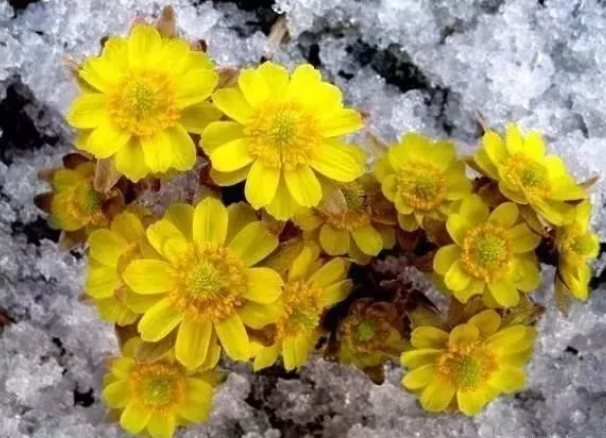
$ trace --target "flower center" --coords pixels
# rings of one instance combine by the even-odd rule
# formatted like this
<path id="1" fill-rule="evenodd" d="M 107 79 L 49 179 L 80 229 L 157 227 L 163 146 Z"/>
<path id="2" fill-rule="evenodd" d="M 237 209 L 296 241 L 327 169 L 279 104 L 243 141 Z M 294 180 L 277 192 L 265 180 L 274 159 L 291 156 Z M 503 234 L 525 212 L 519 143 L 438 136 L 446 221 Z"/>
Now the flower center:
<path id="1" fill-rule="evenodd" d="M 346 212 L 324 213 L 328 224 L 339 230 L 348 231 L 353 231 L 371 223 L 370 215 L 366 212 L 349 209 Z"/>
<path id="2" fill-rule="evenodd" d="M 578 229 L 573 228 L 568 231 L 568 235 L 565 241 L 561 252 L 568 258 L 580 262 L 589 257 L 593 250 L 595 245 L 590 234 L 582 232 Z"/>
<path id="3" fill-rule="evenodd" d="M 413 161 L 400 169 L 397 175 L 398 185 L 398 193 L 404 202 L 415 210 L 420 211 L 429 211 L 434 209 L 440 205 L 443 201 L 447 192 L 446 179 L 442 171 L 436 165 L 422 161 Z"/>
<path id="4" fill-rule="evenodd" d="M 109 101 L 108 105 L 110 117 L 116 126 L 137 136 L 149 136 L 175 125 L 181 115 L 176 103 L 174 85 L 169 76 L 162 72 L 142 70 L 131 70 L 123 78 L 109 95 Z"/>
<path id="5" fill-rule="evenodd" d="M 322 288 L 302 281 L 295 281 L 286 283 L 283 294 L 283 312 L 276 324 L 278 339 L 283 339 L 288 336 L 292 336 L 303 333 L 310 333 L 318 327 L 321 314 L 323 310 L 321 303 Z"/>
<path id="6" fill-rule="evenodd" d="M 77 184 L 71 191 L 66 207 L 69 215 L 77 219 L 81 222 L 87 224 L 92 224 L 98 226 L 106 224 L 107 220 L 102 210 L 102 196 L 94 190 L 92 181 L 87 180 Z"/>
<path id="7" fill-rule="evenodd" d="M 487 283 L 492 283 L 496 282 L 506 274 L 512 257 L 512 251 L 504 229 L 488 223 L 479 226 L 470 231 L 465 238 L 463 244 L 463 253 L 461 258 L 462 268 L 475 277 L 481 279 Z"/>
<path id="8" fill-rule="evenodd" d="M 138 363 L 135 367 L 131 374 L 131 380 L 129 381 L 131 393 L 136 401 L 143 405 L 144 407 L 157 413 L 163 413 L 173 411 L 183 401 L 186 384 L 186 377 L 177 366 L 164 363 Z"/>
<path id="9" fill-rule="evenodd" d="M 275 100 L 269 100 L 255 110 L 249 123 L 245 128 L 245 133 L 249 138 L 248 152 L 255 159 L 260 159 L 266 167 L 292 170 L 301 164 L 307 164 L 316 154 L 321 144 L 322 136 L 319 129 L 319 123 L 315 115 L 296 102 L 287 102 Z"/>
<path id="10" fill-rule="evenodd" d="M 481 345 L 477 340 L 473 342 L 461 345 L 451 346 L 438 358 L 437 365 L 439 374 L 453 385 L 462 390 L 472 390 L 476 389 L 485 383 L 498 368 L 498 363 L 493 351 Z"/>
<path id="11" fill-rule="evenodd" d="M 171 295 L 175 305 L 183 311 L 188 317 L 198 321 L 221 321 L 233 315 L 238 307 L 244 303 L 245 299 L 243 298 L 247 285 L 244 262 L 227 248 L 208 243 L 191 244 L 173 265 L 177 285 Z"/>
<path id="12" fill-rule="evenodd" d="M 518 152 L 510 157 L 505 163 L 503 177 L 512 186 L 524 189 L 529 196 L 544 197 L 548 195 L 551 191 L 551 186 L 548 177 L 548 171 L 546 167 L 523 154 Z"/>
<path id="13" fill-rule="evenodd" d="M 375 335 L 375 326 L 373 322 L 369 320 L 362 320 L 357 327 L 357 337 L 360 341 L 365 342 L 370 341 Z"/>

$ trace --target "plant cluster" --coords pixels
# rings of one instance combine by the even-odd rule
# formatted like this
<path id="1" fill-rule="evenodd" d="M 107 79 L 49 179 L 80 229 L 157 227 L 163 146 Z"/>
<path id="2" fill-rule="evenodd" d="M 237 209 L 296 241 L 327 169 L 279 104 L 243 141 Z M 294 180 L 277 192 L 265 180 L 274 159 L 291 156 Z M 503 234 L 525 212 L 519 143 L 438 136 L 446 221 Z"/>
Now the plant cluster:
<path id="1" fill-rule="evenodd" d="M 100 54 L 72 67 L 81 91 L 66 119 L 77 131 L 77 152 L 65 157 L 63 167 L 42 173 L 53 189 L 35 199 L 63 234 L 62 245 L 69 248 L 86 241 L 88 268 L 84 298 L 96 306 L 102 319 L 115 324 L 123 353 L 110 361 L 102 396 L 125 431 L 171 438 L 176 428 L 205 420 L 210 412 L 213 392 L 221 380 L 218 368 L 221 358 L 250 363 L 256 372 L 277 364 L 290 371 L 301 367 L 314 355 L 358 368 L 380 385 L 386 362 L 399 359 L 404 368 L 402 386 L 417 396 L 426 411 L 476 414 L 495 397 L 524 389 L 526 381 L 524 366 L 531 357 L 542 307 L 530 298 L 541 282 L 541 265 L 556 266 L 554 299 L 565 313 L 571 299 L 586 300 L 591 273 L 589 262 L 598 256 L 599 242 L 589 226 L 591 208 L 585 184 L 576 183 L 560 158 L 548 154 L 540 133 L 524 133 L 513 123 L 502 134 L 486 129 L 475 156 L 459 158 L 452 142 L 409 132 L 389 148 L 369 136 L 376 152 L 373 157 L 347 140 L 365 126 L 362 114 L 344 105 L 341 90 L 323 79 L 319 71 L 306 63 L 291 71 L 272 62 L 238 70 L 217 68 L 204 50 L 205 44 L 185 41 L 176 34 L 173 10 L 166 8 L 156 24 L 136 20 L 126 37 L 107 37 Z M 140 198 L 184 172 L 198 175 L 200 191 L 193 199 L 174 199 L 161 215 L 143 205 Z M 415 269 L 432 279 L 439 294 L 427 295 L 408 278 Z"/>

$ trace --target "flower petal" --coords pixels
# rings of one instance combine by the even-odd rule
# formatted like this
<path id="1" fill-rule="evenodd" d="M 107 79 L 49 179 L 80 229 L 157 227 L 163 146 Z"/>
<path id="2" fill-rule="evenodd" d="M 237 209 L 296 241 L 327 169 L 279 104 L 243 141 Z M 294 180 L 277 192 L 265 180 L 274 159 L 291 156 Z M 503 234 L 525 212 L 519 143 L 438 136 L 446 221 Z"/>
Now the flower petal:
<path id="1" fill-rule="evenodd" d="M 500 205 L 491 213 L 489 217 L 488 222 L 499 226 L 505 229 L 512 228 L 516 222 L 518 218 L 519 212 L 518 208 L 516 204 L 511 202 L 507 202 Z"/>
<path id="2" fill-rule="evenodd" d="M 214 70 L 203 68 L 192 68 L 180 77 L 177 82 L 175 95 L 177 107 L 181 109 L 193 105 L 201 103 L 210 96 L 218 82 L 218 75 Z"/>
<path id="3" fill-rule="evenodd" d="M 307 361 L 310 351 L 313 346 L 313 339 L 310 339 L 309 335 L 301 334 L 286 337 L 282 342 L 283 357 L 284 363 L 284 368 L 288 371 L 301 367 Z"/>
<path id="4" fill-rule="evenodd" d="M 261 329 L 267 325 L 275 323 L 281 314 L 282 310 L 280 303 L 274 303 L 267 305 L 257 303 L 249 301 L 237 311 L 245 325 L 254 329 Z"/>
<path id="5" fill-rule="evenodd" d="M 106 403 L 110 408 L 117 409 L 127 406 L 132 399 L 129 386 L 126 381 L 121 380 L 110 384 L 103 389 L 103 398 Z"/>
<path id="6" fill-rule="evenodd" d="M 114 157 L 116 169 L 127 177 L 131 182 L 137 182 L 152 172 L 151 171 L 145 162 L 143 150 L 139 141 L 132 138 L 129 142 L 117 151 L 115 157 Z"/>
<path id="7" fill-rule="evenodd" d="M 488 288 L 491 294 L 498 304 L 504 307 L 513 307 L 517 305 L 519 301 L 520 297 L 519 293 L 517 289 L 512 283 L 505 281 L 502 282 L 488 285 Z"/>
<path id="8" fill-rule="evenodd" d="M 93 232 L 88 239 L 89 249 L 91 258 L 106 266 L 115 267 L 117 266 L 119 258 L 128 246 L 128 242 L 118 234 L 107 229 L 100 229 Z"/>
<path id="9" fill-rule="evenodd" d="M 289 191 L 294 200 L 300 205 L 306 207 L 313 207 L 318 205 L 322 196 L 322 189 L 320 184 L 312 169 L 306 165 L 300 165 L 294 170 L 284 170 L 284 180 Z"/>
<path id="10" fill-rule="evenodd" d="M 497 164 L 500 163 L 509 156 L 509 152 L 507 150 L 503 140 L 500 135 L 493 131 L 489 131 L 484 134 L 482 140 L 483 146 L 485 151 L 493 164 Z"/>
<path id="11" fill-rule="evenodd" d="M 455 394 L 455 389 L 451 384 L 446 381 L 438 379 L 431 382 L 423 391 L 420 398 L 420 401 L 424 409 L 430 412 L 440 412 L 446 410 Z"/>
<path id="12" fill-rule="evenodd" d="M 279 96 L 284 95 L 287 91 L 289 83 L 289 74 L 287 69 L 282 66 L 269 61 L 262 64 L 258 69 L 258 71 L 265 80 L 274 96 Z"/>
<path id="13" fill-rule="evenodd" d="M 339 140 L 325 140 L 322 145 L 321 151 L 309 161 L 309 165 L 315 170 L 330 179 L 340 182 L 350 182 L 357 178 L 364 172 L 365 162 L 365 153 L 355 146 L 347 145 Z"/>
<path id="14" fill-rule="evenodd" d="M 511 393 L 522 390 L 526 384 L 526 373 L 521 369 L 508 366 L 502 368 L 494 374 L 490 380 L 490 385 L 495 387 L 501 391 L 507 393 Z"/>
<path id="15" fill-rule="evenodd" d="M 227 143 L 210 152 L 210 158 L 213 168 L 221 172 L 232 172 L 240 169 L 250 164 L 253 160 L 248 151 L 248 140 L 245 138 L 239 138 Z"/>
<path id="16" fill-rule="evenodd" d="M 157 303 L 144 314 L 138 324 L 138 330 L 141 335 L 141 339 L 148 342 L 157 342 L 165 337 L 182 321 L 184 316 L 183 312 L 175 307 L 171 299 L 167 298 Z"/>
<path id="17" fill-rule="evenodd" d="M 346 275 L 349 268 L 349 263 L 343 258 L 334 258 L 322 266 L 310 277 L 309 281 L 321 287 L 325 287 L 345 278 Z"/>
<path id="18" fill-rule="evenodd" d="M 141 222 L 135 214 L 128 212 L 124 212 L 114 217 L 111 224 L 111 230 L 129 242 L 133 242 L 145 236 L 145 231 Z"/>
<path id="19" fill-rule="evenodd" d="M 247 178 L 250 168 L 250 166 L 231 172 L 220 172 L 215 170 L 211 168 L 210 172 L 210 176 L 213 182 L 219 186 L 224 187 L 231 186 L 239 183 L 243 181 Z"/>
<path id="20" fill-rule="evenodd" d="M 176 420 L 175 415 L 170 413 L 154 415 L 150 418 L 147 429 L 152 438 L 172 438 L 175 432 L 176 428 Z"/>
<path id="21" fill-rule="evenodd" d="M 137 402 L 131 401 L 130 403 L 122 413 L 120 419 L 120 424 L 123 429 L 133 434 L 137 434 L 143 430 L 147 425 L 151 417 L 152 413 Z"/>
<path id="22" fill-rule="evenodd" d="M 334 137 L 349 134 L 360 130 L 364 125 L 362 118 L 359 112 L 352 109 L 341 109 L 331 113 L 324 119 L 322 121 L 319 128 L 321 134 L 325 137 Z"/>
<path id="23" fill-rule="evenodd" d="M 451 346 L 464 345 L 469 344 L 477 340 L 478 340 L 480 332 L 476 326 L 471 324 L 462 324 L 453 328 L 449 336 L 449 345 Z"/>
<path id="24" fill-rule="evenodd" d="M 246 266 L 252 266 L 259 262 L 265 258 L 276 249 L 279 243 L 278 237 L 271 233 L 262 221 L 256 221 L 247 225 L 239 231 L 229 244 L 229 246 L 235 254 L 239 256 L 246 264 Z"/>
<path id="25" fill-rule="evenodd" d="M 529 227 L 525 224 L 519 224 L 508 231 L 507 235 L 511 243 L 512 251 L 517 254 L 533 251 L 540 244 L 542 237 L 531 231 Z"/>
<path id="26" fill-rule="evenodd" d="M 159 173 L 165 172 L 172 166 L 173 160 L 173 147 L 167 134 L 165 131 L 160 131 L 153 135 L 142 137 L 140 137 L 141 147 L 142 147 L 145 163 L 151 170 L 152 172 Z"/>
<path id="27" fill-rule="evenodd" d="M 206 154 L 209 155 L 213 153 L 217 148 L 234 140 L 239 139 L 244 137 L 243 128 L 239 123 L 231 121 L 218 121 L 209 124 L 202 133 L 200 145 Z"/>
<path id="28" fill-rule="evenodd" d="M 402 354 L 400 360 L 402 365 L 411 369 L 417 368 L 426 365 L 433 364 L 440 355 L 440 350 L 432 348 L 423 348 L 407 351 Z M 439 348 L 443 348 L 445 346 L 445 342 L 443 346 L 441 343 Z M 446 339 L 448 338 L 448 334 L 446 334 Z"/>
<path id="29" fill-rule="evenodd" d="M 178 123 L 189 133 L 202 134 L 207 126 L 221 117 L 221 112 L 208 101 L 204 101 L 186 108 L 181 111 L 181 115 Z"/>
<path id="30" fill-rule="evenodd" d="M 323 224 L 320 230 L 319 241 L 323 250 L 329 255 L 333 256 L 345 254 L 348 250 L 350 245 L 350 241 L 349 232 L 345 230 L 339 230 L 327 224 Z"/>
<path id="31" fill-rule="evenodd" d="M 213 328 L 211 321 L 196 321 L 186 318 L 181 323 L 178 332 L 175 345 L 175 355 L 178 361 L 190 369 L 197 368 L 205 361 L 209 348 Z"/>
<path id="32" fill-rule="evenodd" d="M 129 132 L 121 130 L 115 127 L 109 120 L 105 120 L 94 129 L 87 138 L 86 143 L 81 149 L 93 155 L 99 159 L 109 158 L 115 154 L 130 141 L 131 135 Z"/>
<path id="33" fill-rule="evenodd" d="M 283 178 L 281 178 L 275 195 L 270 204 L 265 207 L 267 212 L 277 220 L 286 221 L 293 217 L 305 207 L 298 205 L 290 193 Z"/>
<path id="34" fill-rule="evenodd" d="M 486 345 L 496 349 L 501 349 L 505 352 L 514 345 L 529 335 L 530 333 L 527 327 L 523 325 L 513 325 L 497 332 L 491 336 L 485 341 Z"/>
<path id="35" fill-rule="evenodd" d="M 501 318 L 498 313 L 493 310 L 486 310 L 477 314 L 470 318 L 467 324 L 475 326 L 479 331 L 481 337 L 486 338 L 496 333 L 500 326 L 501 322 Z"/>
<path id="36" fill-rule="evenodd" d="M 226 208 L 221 201 L 211 197 L 207 197 L 197 205 L 194 211 L 193 224 L 193 237 L 196 242 L 212 242 L 222 246 L 226 239 L 228 224 L 228 213 Z"/>
<path id="37" fill-rule="evenodd" d="M 166 132 L 167 139 L 170 143 L 172 148 L 172 162 L 171 166 L 180 171 L 186 171 L 192 169 L 196 161 L 196 146 L 192 139 L 185 129 L 182 126 L 178 125 L 165 131 Z"/>
<path id="38" fill-rule="evenodd" d="M 146 24 L 138 24 L 133 27 L 128 38 L 128 63 L 129 67 L 144 67 L 154 63 L 157 59 L 162 49 L 162 42 L 159 32 L 153 26 Z"/>
<path id="39" fill-rule="evenodd" d="M 352 231 L 352 237 L 359 249 L 365 254 L 375 256 L 382 250 L 382 238 L 380 233 L 371 225 L 365 225 Z"/>
<path id="40" fill-rule="evenodd" d="M 485 405 L 487 401 L 484 394 L 483 390 L 474 390 L 476 391 L 469 390 L 465 391 L 459 390 L 457 393 L 457 401 L 460 411 L 469 416 L 474 416 L 481 412 Z"/>
<path id="41" fill-rule="evenodd" d="M 449 340 L 449 335 L 447 332 L 431 326 L 421 326 L 413 330 L 411 337 L 411 344 L 417 349 L 440 349 L 445 348 Z"/>
<path id="42" fill-rule="evenodd" d="M 457 245 L 452 244 L 443 247 L 438 250 L 434 257 L 433 261 L 433 265 L 434 271 L 440 275 L 444 276 L 448 272 L 451 267 L 458 259 L 461 254 L 461 249 Z"/>
<path id="43" fill-rule="evenodd" d="M 247 361 L 250 356 L 250 349 L 249 338 L 242 320 L 237 313 L 229 318 L 213 323 L 220 342 L 227 355 L 234 360 Z"/>
<path id="44" fill-rule="evenodd" d="M 247 102 L 253 108 L 264 103 L 271 95 L 269 86 L 265 79 L 257 69 L 247 68 L 241 70 L 238 79 L 238 85 Z"/>
<path id="45" fill-rule="evenodd" d="M 471 281 L 471 277 L 462 267 L 460 261 L 457 261 L 451 265 L 451 266 L 444 278 L 444 282 L 449 289 L 453 291 L 459 291 L 464 289 L 468 286 Z"/>
<path id="46" fill-rule="evenodd" d="M 280 179 L 280 169 L 265 167 L 261 160 L 257 160 L 251 166 L 248 175 L 245 187 L 245 195 L 246 199 L 255 209 L 259 209 L 270 203 L 274 197 L 276 193 Z"/>
<path id="47" fill-rule="evenodd" d="M 87 93 L 75 98 L 73 102 L 70 110 L 67 116 L 67 121 L 72 127 L 80 129 L 93 129 L 98 127 L 102 122 L 106 120 L 107 114 L 107 96 L 99 93 Z"/>
<path id="48" fill-rule="evenodd" d="M 101 299 L 111 297 L 117 288 L 121 285 L 121 281 L 114 267 L 98 266 L 93 267 L 92 264 L 89 268 L 85 288 L 86 293 L 90 296 L 96 299 Z"/>
<path id="49" fill-rule="evenodd" d="M 350 293 L 353 288 L 353 282 L 348 279 L 330 285 L 324 288 L 322 294 L 320 301 L 321 305 L 326 306 L 331 306 L 346 299 Z"/>
<path id="50" fill-rule="evenodd" d="M 225 114 L 232 119 L 242 124 L 246 124 L 250 119 L 253 113 L 253 111 L 251 107 L 244 97 L 241 91 L 236 88 L 223 88 L 214 92 L 212 97 L 214 105 Z"/>
<path id="51" fill-rule="evenodd" d="M 172 268 L 168 263 L 158 260 L 151 260 L 141 259 L 135 260 L 128 265 L 123 274 L 123 278 L 127 285 L 137 293 L 146 294 L 154 294 L 168 291 L 174 287 L 174 282 Z"/>
<path id="52" fill-rule="evenodd" d="M 512 122 L 506 126 L 506 136 L 505 134 L 506 147 L 509 153 L 513 154 L 524 151 L 524 139 L 518 126 Z"/>
<path id="53" fill-rule="evenodd" d="M 262 348 L 255 356 L 253 366 L 253 370 L 256 372 L 260 370 L 268 367 L 274 364 L 277 360 L 279 356 L 280 352 L 279 346 L 277 343 L 271 346 Z"/>
<path id="54" fill-rule="evenodd" d="M 282 292 L 282 287 L 283 283 L 282 279 L 278 273 L 272 269 L 264 267 L 257 267 L 246 269 L 247 285 L 246 291 L 243 296 L 247 299 L 262 304 L 269 304 L 275 302 L 280 296 Z"/>
<path id="55" fill-rule="evenodd" d="M 181 233 L 186 240 L 191 240 L 193 237 L 192 229 L 194 218 L 194 207 L 188 204 L 180 203 L 174 203 L 169 206 L 164 215 L 164 220 L 171 222 Z"/>
<path id="56" fill-rule="evenodd" d="M 408 389 L 414 390 L 422 388 L 430 384 L 436 375 L 436 366 L 433 364 L 429 364 L 414 369 L 408 372 L 402 380 L 402 385 Z"/>

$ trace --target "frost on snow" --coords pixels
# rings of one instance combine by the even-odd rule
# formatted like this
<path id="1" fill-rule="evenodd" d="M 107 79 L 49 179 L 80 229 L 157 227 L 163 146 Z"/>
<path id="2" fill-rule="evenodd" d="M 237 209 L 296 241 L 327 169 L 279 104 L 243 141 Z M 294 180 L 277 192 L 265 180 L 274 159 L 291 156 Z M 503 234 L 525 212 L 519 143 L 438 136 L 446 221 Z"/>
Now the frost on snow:
<path id="1" fill-rule="evenodd" d="M 369 114 L 370 129 L 389 142 L 405 131 L 418 130 L 433 136 L 453 136 L 464 153 L 474 149 L 480 132 L 478 122 L 500 129 L 507 120 L 518 120 L 524 128 L 540 130 L 548 137 L 552 151 L 562 155 L 580 181 L 606 170 L 606 6 L 599 0 L 328 0 L 220 1 L 174 0 L 182 31 L 189 37 L 208 40 L 211 54 L 221 66 L 247 65 L 274 51 L 267 37 L 271 24 L 284 13 L 292 39 L 272 55 L 276 61 L 290 65 L 308 59 L 345 90 L 348 102 Z M 66 53 L 78 59 L 96 51 L 102 36 L 123 31 L 133 16 L 156 14 L 164 4 L 154 0 L 41 0 L 33 2 L 0 3 L 0 311 L 16 322 L 4 327 L 0 317 L 0 438 L 124 437 L 117 427 L 108 425 L 99 392 L 104 357 L 117 351 L 112 328 L 98 319 L 94 309 L 78 302 L 84 267 L 79 253 L 60 253 L 56 247 L 57 233 L 49 228 L 31 201 L 45 187 L 36 178 L 37 169 L 57 164 L 73 139 L 62 118 L 76 90 L 61 60 Z M 251 374 L 247 367 L 238 365 L 216 397 L 214 410 L 208 423 L 180 433 L 180 437 L 223 436 L 270 437 L 310 435 L 332 437 L 559 437 L 582 438 L 603 436 L 606 425 L 606 299 L 603 275 L 592 280 L 593 293 L 588 305 L 577 304 L 566 319 L 551 306 L 541 324 L 536 354 L 529 368 L 529 387 L 524 393 L 495 401 L 476 419 L 423 413 L 412 396 L 400 390 L 398 369 L 389 369 L 385 385 L 375 386 L 360 372 L 317 360 L 295 375 Z M 602 212 L 606 190 L 604 178 L 594 190 L 595 225 L 602 239 L 606 241 L 606 219 Z M 552 288 L 546 286 L 537 293 L 552 296 Z"/>

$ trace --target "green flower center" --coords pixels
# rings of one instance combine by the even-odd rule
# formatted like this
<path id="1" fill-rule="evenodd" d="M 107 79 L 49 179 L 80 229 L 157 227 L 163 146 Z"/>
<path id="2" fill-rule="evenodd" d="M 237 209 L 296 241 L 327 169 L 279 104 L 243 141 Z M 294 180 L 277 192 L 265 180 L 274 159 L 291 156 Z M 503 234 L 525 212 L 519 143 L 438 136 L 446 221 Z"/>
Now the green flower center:
<path id="1" fill-rule="evenodd" d="M 310 283 L 303 281 L 293 281 L 286 284 L 284 288 L 283 297 L 283 313 L 277 323 L 277 338 L 282 339 L 285 337 L 300 334 L 308 334 L 313 331 L 318 327 L 323 309 L 321 304 L 322 288 Z"/>
<path id="2" fill-rule="evenodd" d="M 165 363 L 139 363 L 135 367 L 131 375 L 130 384 L 131 393 L 136 400 L 145 407 L 157 413 L 162 413 L 172 411 L 182 402 L 184 396 L 185 390 L 186 377 L 178 366 Z"/>
<path id="3" fill-rule="evenodd" d="M 494 352 L 478 343 L 478 342 L 463 345 L 451 346 L 438 358 L 438 372 L 447 380 L 459 389 L 464 390 L 472 390 L 476 389 L 484 384 L 498 368 L 498 364 Z"/>
<path id="4" fill-rule="evenodd" d="M 357 328 L 357 336 L 359 340 L 365 342 L 370 340 L 374 337 L 376 332 L 374 323 L 372 321 L 364 320 L 360 322 Z"/>
<path id="5" fill-rule="evenodd" d="M 463 250 L 461 260 L 462 268 L 475 277 L 481 279 L 487 283 L 492 283 L 498 281 L 506 272 L 512 258 L 511 246 L 506 234 L 505 230 L 497 226 L 487 223 L 475 228 L 469 232 L 465 238 L 462 246 Z"/>
<path id="6" fill-rule="evenodd" d="M 413 161 L 400 169 L 397 175 L 398 183 L 398 193 L 406 205 L 417 211 L 429 211 L 434 209 L 441 205 L 445 198 L 447 190 L 446 179 L 443 171 L 433 164 L 422 161 Z"/>
<path id="7" fill-rule="evenodd" d="M 507 159 L 504 165 L 503 179 L 512 186 L 524 190 L 530 196 L 543 198 L 547 196 L 551 191 L 551 185 L 549 179 L 549 173 L 547 168 L 542 164 L 533 160 L 522 153 L 516 153 Z"/>

